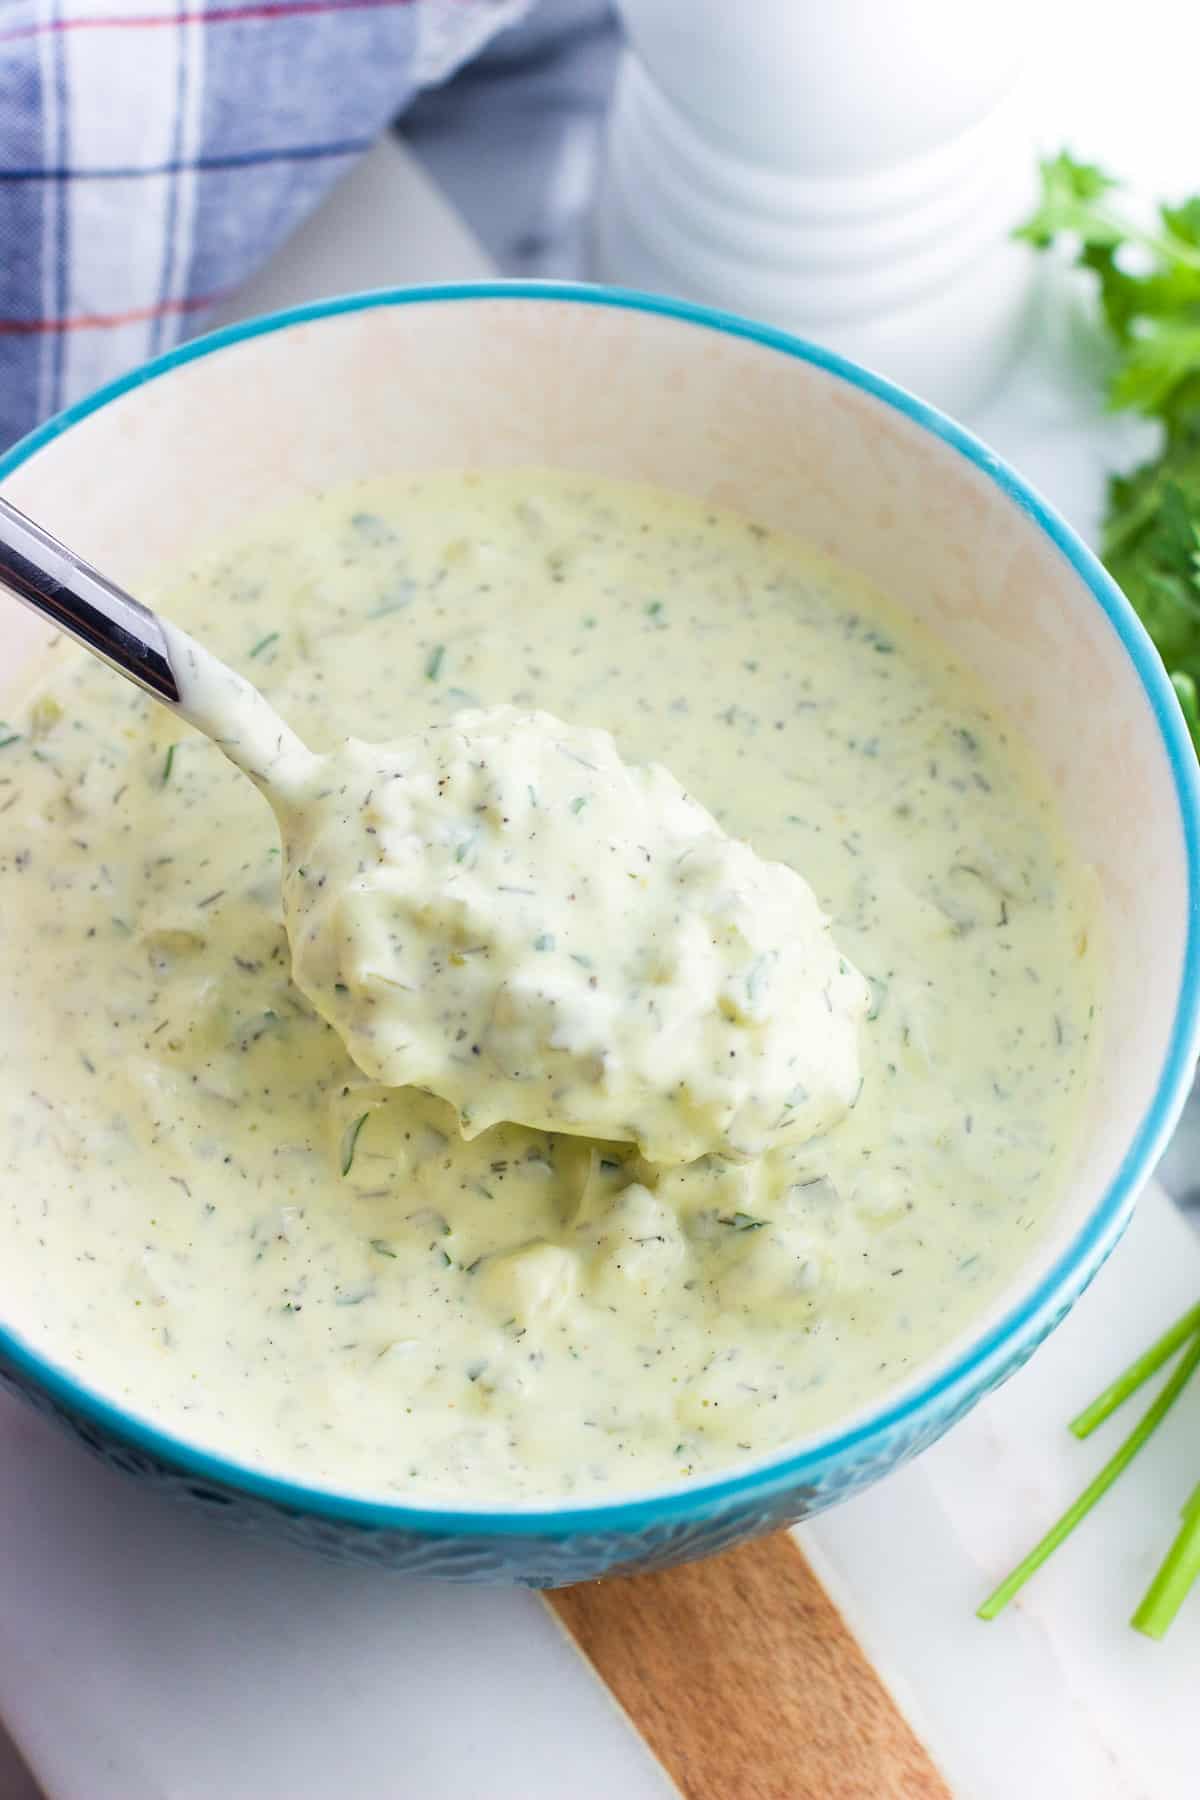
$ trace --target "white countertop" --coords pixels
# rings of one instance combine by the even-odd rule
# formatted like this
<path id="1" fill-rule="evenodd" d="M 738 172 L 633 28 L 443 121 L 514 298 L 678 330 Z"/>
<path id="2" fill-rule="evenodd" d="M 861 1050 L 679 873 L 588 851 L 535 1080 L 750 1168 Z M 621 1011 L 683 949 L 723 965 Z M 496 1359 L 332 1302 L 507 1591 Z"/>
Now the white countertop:
<path id="1" fill-rule="evenodd" d="M 407 1584 L 370 1571 L 340 1569 L 235 1538 L 103 1469 L 19 1405 L 0 1402 L 0 1712 L 52 1800 L 326 1800 L 551 1799 L 658 1800 L 671 1791 L 659 1768 L 534 1594 Z M 1182 1615 L 1166 1647 L 1149 1644 L 1125 1625 L 1196 1476 L 1189 1452 L 1200 1437 L 1199 1386 L 1102 1507 L 1000 1622 L 978 1625 L 972 1607 L 1088 1477 L 1107 1449 L 1070 1440 L 1062 1422 L 1200 1290 L 1200 1243 L 1161 1195 L 1151 1190 L 1129 1235 L 1075 1312 L 1033 1363 L 914 1466 L 801 1530 L 801 1543 L 963 1800 L 1194 1800 L 1200 1741 L 1193 1675 L 1200 1657 L 1200 1606 Z M 388 141 L 371 154 L 238 304 L 244 314 L 344 288 L 485 274 L 483 256 L 401 149 Z M 1018 374 L 983 426 L 1079 521 L 1094 513 L 1105 444 L 1078 432 L 1084 390 L 1047 386 L 1032 366 Z"/>

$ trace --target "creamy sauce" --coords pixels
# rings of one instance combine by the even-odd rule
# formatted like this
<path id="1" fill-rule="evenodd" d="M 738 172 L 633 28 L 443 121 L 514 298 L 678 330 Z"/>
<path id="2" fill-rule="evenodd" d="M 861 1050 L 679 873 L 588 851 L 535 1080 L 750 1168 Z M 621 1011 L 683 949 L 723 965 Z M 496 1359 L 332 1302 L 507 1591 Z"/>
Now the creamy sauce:
<path id="1" fill-rule="evenodd" d="M 869 982 L 869 1015 L 857 1030 L 862 1090 L 842 1119 L 746 1159 L 715 1155 L 666 1169 L 624 1143 L 498 1124 L 465 1141 L 446 1101 L 365 1075 L 290 978 L 277 841 L 265 803 L 219 753 L 91 661 L 69 651 L 0 735 L 0 985 L 9 1024 L 0 1053 L 2 1314 L 92 1384 L 197 1440 L 260 1465 L 368 1493 L 469 1498 L 608 1492 L 704 1473 L 828 1423 L 891 1386 L 972 1319 L 1021 1265 L 1056 1206 L 1091 1051 L 1093 984 L 1088 881 L 1068 859 L 1049 800 L 980 691 L 896 611 L 801 547 L 684 501 L 555 475 L 389 483 L 330 497 L 160 590 L 157 602 L 257 682 L 315 750 L 444 725 L 465 709 L 509 705 L 613 732 L 623 758 L 665 763 L 725 830 L 806 875 L 844 956 Z"/>
<path id="2" fill-rule="evenodd" d="M 383 746 L 352 738 L 328 755 L 314 755 L 253 684 L 173 623 L 165 627 L 181 696 L 177 710 L 259 786 L 276 814 L 283 850 L 282 908 L 295 984 L 338 1033 L 360 1070 L 387 1087 L 414 1086 L 449 1102 L 467 1139 L 501 1122 L 631 1143 L 660 1166 L 714 1155 L 753 1156 L 777 1144 L 805 1142 L 843 1117 L 862 1089 L 856 1036 L 871 999 L 865 980 L 838 951 L 811 889 L 795 871 L 729 836 L 661 765 L 624 763 L 610 734 L 507 705 L 475 709 Z"/>
<path id="3" fill-rule="evenodd" d="M 467 1138 L 503 1121 L 633 1143 L 654 1163 L 675 1165 L 712 1153 L 746 1156 L 809 1139 L 844 1116 L 860 1090 L 857 1029 L 871 1002 L 867 984 L 838 951 L 810 888 L 796 872 L 727 835 L 661 766 L 625 764 L 608 732 L 568 727 L 547 713 L 499 707 L 467 713 L 388 747 L 352 740 L 276 798 L 284 843 L 283 907 L 296 983 L 340 1035 L 360 1069 L 386 1086 L 418 1086 L 451 1103 Z"/>

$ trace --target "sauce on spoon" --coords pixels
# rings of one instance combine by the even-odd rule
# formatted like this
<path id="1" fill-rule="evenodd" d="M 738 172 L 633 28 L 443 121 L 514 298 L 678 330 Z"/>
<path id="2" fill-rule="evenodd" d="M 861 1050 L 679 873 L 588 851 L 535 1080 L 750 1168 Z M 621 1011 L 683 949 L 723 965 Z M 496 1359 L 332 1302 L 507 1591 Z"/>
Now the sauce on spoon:
<path id="1" fill-rule="evenodd" d="M 284 850 L 283 907 L 296 984 L 339 1035 L 362 1072 L 390 1087 L 416 1086 L 452 1104 L 467 1139 L 500 1122 L 636 1144 L 651 1162 L 676 1165 L 714 1152 L 747 1156 L 827 1130 L 855 1102 L 861 1083 L 856 1034 L 871 1002 L 867 982 L 838 951 L 811 888 L 792 868 L 760 859 L 746 843 L 728 835 L 660 764 L 626 765 L 608 732 L 569 727 L 548 713 L 504 706 L 472 711 L 386 746 L 351 739 L 327 757 L 309 753 L 253 686 L 175 628 L 167 627 L 183 712 L 262 788 L 278 818 Z"/>
<path id="2" fill-rule="evenodd" d="M 871 1002 L 866 982 L 838 951 L 812 891 L 797 873 L 727 834 L 663 767 L 623 763 L 608 732 L 570 728 L 549 714 L 503 706 L 459 716 L 385 748 L 352 741 L 317 764 L 278 809 L 285 848 L 283 903 L 296 983 L 337 1031 L 362 1071 L 389 1086 L 417 1085 L 453 1104 L 468 1139 L 501 1121 L 636 1144 L 651 1161 L 674 1165 L 713 1152 L 754 1155 L 776 1144 L 804 1141 L 842 1117 L 861 1086 L 856 1031 Z"/>

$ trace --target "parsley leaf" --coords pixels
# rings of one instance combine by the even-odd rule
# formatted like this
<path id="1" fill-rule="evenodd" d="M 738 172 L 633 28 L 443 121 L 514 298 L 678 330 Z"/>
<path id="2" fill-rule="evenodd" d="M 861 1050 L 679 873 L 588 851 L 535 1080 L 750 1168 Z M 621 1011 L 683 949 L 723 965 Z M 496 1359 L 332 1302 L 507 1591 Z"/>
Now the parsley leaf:
<path id="1" fill-rule="evenodd" d="M 1056 158 L 1044 160 L 1040 166 L 1042 189 L 1040 202 L 1033 216 L 1016 231 L 1015 235 L 1041 249 L 1047 248 L 1060 233 L 1071 232 L 1085 244 L 1116 244 L 1125 234 L 1099 204 L 1118 184 L 1097 166 L 1078 162 L 1064 149 Z"/>
<path id="2" fill-rule="evenodd" d="M 1110 480 L 1102 549 L 1103 560 L 1139 614 L 1168 669 L 1195 744 L 1200 749 L 1200 257 L 1200 195 L 1158 208 L 1154 223 L 1146 229 L 1120 207 L 1118 183 L 1097 166 L 1077 161 L 1065 151 L 1041 164 L 1041 204 L 1015 235 L 1042 250 L 1068 239 L 1078 265 L 1095 275 L 1101 309 L 1113 341 L 1114 357 L 1107 395 L 1111 408 L 1140 413 L 1160 424 L 1163 439 L 1158 454 L 1137 468 Z"/>

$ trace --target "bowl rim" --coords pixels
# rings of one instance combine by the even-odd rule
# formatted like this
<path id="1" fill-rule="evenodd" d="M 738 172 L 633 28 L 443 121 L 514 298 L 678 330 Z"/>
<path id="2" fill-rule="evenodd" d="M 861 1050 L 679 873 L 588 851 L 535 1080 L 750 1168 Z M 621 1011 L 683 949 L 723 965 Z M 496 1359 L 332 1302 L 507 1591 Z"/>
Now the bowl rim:
<path id="1" fill-rule="evenodd" d="M 1080 537 L 1035 490 L 972 433 L 907 391 L 828 349 L 779 329 L 694 303 L 613 287 L 562 282 L 492 280 L 371 290 L 336 296 L 254 317 L 197 337 L 109 382 L 39 426 L 0 456 L 0 483 L 73 426 L 150 381 L 226 348 L 313 321 L 380 308 L 465 302 L 562 303 L 632 311 L 731 336 L 809 364 L 882 402 L 965 458 L 1000 490 L 1060 551 L 1111 623 L 1139 680 L 1163 741 L 1176 798 L 1187 867 L 1187 937 L 1176 1012 L 1155 1093 L 1113 1178 L 1080 1227 L 1036 1285 L 924 1379 L 913 1378 L 900 1398 L 860 1409 L 852 1424 L 824 1432 L 710 1479 L 602 1500 L 439 1506 L 356 1496 L 254 1468 L 164 1430 L 72 1377 L 0 1323 L 0 1359 L 70 1414 L 153 1456 L 196 1483 L 217 1485 L 286 1510 L 371 1530 L 479 1537 L 561 1537 L 590 1531 L 634 1535 L 650 1528 L 684 1523 L 798 1486 L 832 1460 L 856 1460 L 876 1441 L 913 1422 L 989 1371 L 1085 1285 L 1119 1237 L 1188 1096 L 1200 1042 L 1200 766 L 1169 676 L 1132 606 Z"/>

